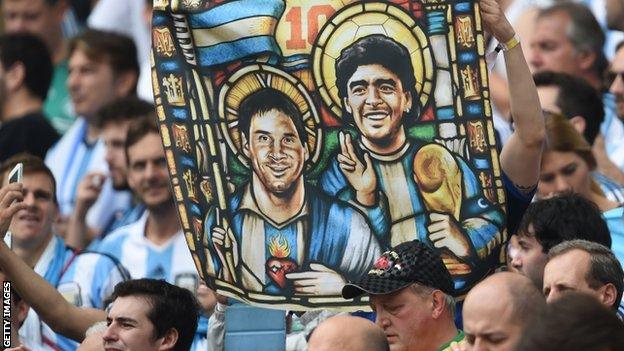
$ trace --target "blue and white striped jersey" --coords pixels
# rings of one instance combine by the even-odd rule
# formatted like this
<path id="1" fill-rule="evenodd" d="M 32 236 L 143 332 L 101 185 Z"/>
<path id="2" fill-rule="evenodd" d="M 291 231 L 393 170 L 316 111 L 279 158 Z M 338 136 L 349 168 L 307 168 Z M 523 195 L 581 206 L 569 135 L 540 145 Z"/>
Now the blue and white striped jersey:
<path id="1" fill-rule="evenodd" d="M 178 232 L 165 244 L 158 246 L 147 239 L 144 234 L 148 213 L 147 211 L 138 221 L 118 229 L 109 234 L 101 243 L 98 248 L 99 252 L 109 254 L 118 259 L 129 271 L 132 278 L 137 279 L 141 278 L 162 279 L 172 284 L 187 288 L 194 292 L 199 282 L 199 277 L 194 262 L 182 231 Z"/>
<path id="2" fill-rule="evenodd" d="M 121 266 L 117 260 L 107 255 L 86 251 L 79 253 L 66 246 L 64 240 L 54 235 L 39 260 L 35 266 L 34 270 L 53 286 L 71 303 L 77 306 L 83 307 L 104 308 L 104 300 L 109 297 L 117 283 L 129 279 L 129 273 Z M 71 340 L 53 332 L 50 327 L 41 321 L 35 311 L 31 309 L 23 325 L 20 329 L 20 340 L 27 346 L 34 350 L 75 350 L 78 344 Z"/>
<path id="3" fill-rule="evenodd" d="M 107 235 L 111 233 L 117 229 L 122 227 L 133 223 L 139 220 L 146 210 L 144 205 L 139 203 L 132 206 L 122 213 L 116 214 L 114 219 L 110 223 L 106 225 L 102 232 L 98 237 L 94 238 L 88 246 L 87 249 L 93 251 L 99 251 L 98 248 L 101 243 Z"/>
<path id="4" fill-rule="evenodd" d="M 98 251 L 114 256 L 128 269 L 133 279 L 145 278 L 162 279 L 172 284 L 185 288 L 195 293 L 200 281 L 195 264 L 182 231 L 177 232 L 166 244 L 156 245 L 147 239 L 145 235 L 145 228 L 149 213 L 147 210 L 138 221 L 120 228 L 109 234 L 98 246 Z M 200 349 L 200 345 L 206 346 L 207 318 L 201 316 L 192 349 Z"/>
<path id="5" fill-rule="evenodd" d="M 46 155 L 45 162 L 52 172 L 57 183 L 57 196 L 61 215 L 68 216 L 73 210 L 75 204 L 76 190 L 79 183 L 87 173 L 95 171 L 108 173 L 108 167 L 105 161 L 105 149 L 103 141 L 100 139 L 92 145 L 88 145 L 85 141 L 87 130 L 87 124 L 84 118 L 78 118 L 71 127 Z M 106 224 L 110 223 L 115 213 L 124 211 L 131 206 L 131 194 L 127 191 L 117 191 L 113 190 L 111 178 L 107 178 L 98 198 L 87 214 L 87 223 L 92 229 L 103 230 Z"/>
<path id="6" fill-rule="evenodd" d="M 382 227 L 383 221 L 379 221 L 377 216 L 373 216 L 371 211 L 366 212 L 373 230 L 376 234 L 382 247 L 393 247 L 400 243 L 417 239 L 428 244 L 434 245 L 429 236 L 428 226 L 430 223 L 429 214 L 418 184 L 414 175 L 414 158 L 424 143 L 416 139 L 407 141 L 404 146 L 391 155 L 380 155 L 366 149 L 362 142 L 357 145 L 369 154 L 376 174 L 378 190 L 387 197 L 387 210 L 391 223 L 388 231 Z M 483 277 L 483 273 L 495 267 L 504 226 L 503 212 L 499 209 L 484 196 L 481 186 L 472 168 L 460 156 L 453 156 L 461 173 L 461 217 L 458 221 L 462 231 L 478 254 L 464 260 L 470 267 L 470 274 L 463 273 L 454 275 L 455 289 L 460 293 L 465 292 Z M 337 159 L 333 159 L 319 180 L 320 186 L 327 194 L 349 200 L 353 197 L 354 192 L 340 168 Z"/>
<path id="7" fill-rule="evenodd" d="M 609 178 L 605 175 L 595 171 L 591 173 L 593 179 L 597 182 L 604 194 L 609 200 L 617 202 L 621 204 L 624 203 L 624 185 L 620 184 L 613 180 Z"/>

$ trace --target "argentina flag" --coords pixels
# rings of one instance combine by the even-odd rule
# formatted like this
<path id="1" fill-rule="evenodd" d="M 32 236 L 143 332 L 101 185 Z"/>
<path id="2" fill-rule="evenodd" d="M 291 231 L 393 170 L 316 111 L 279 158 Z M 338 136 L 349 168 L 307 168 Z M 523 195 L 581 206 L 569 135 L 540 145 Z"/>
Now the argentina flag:
<path id="1" fill-rule="evenodd" d="M 252 55 L 263 54 L 273 54 L 281 57 L 281 51 L 275 39 L 275 29 L 281 16 L 284 11 L 285 5 L 282 0 L 240 0 L 223 4 L 205 12 L 188 15 L 188 24 L 190 28 L 195 46 L 197 57 L 197 65 L 204 67 L 209 67 L 245 58 Z"/>

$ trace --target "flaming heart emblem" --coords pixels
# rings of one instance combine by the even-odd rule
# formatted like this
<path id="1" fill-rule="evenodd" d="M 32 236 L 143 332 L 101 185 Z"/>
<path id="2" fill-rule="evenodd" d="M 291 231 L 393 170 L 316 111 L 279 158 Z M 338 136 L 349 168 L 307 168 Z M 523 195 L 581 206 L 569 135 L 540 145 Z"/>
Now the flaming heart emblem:
<path id="1" fill-rule="evenodd" d="M 290 253 L 290 248 L 288 242 L 281 233 L 280 234 L 271 238 L 268 247 L 271 257 L 266 262 L 266 273 L 281 289 L 285 288 L 287 284 L 286 274 L 296 271 L 298 267 L 297 263 L 289 257 Z"/>

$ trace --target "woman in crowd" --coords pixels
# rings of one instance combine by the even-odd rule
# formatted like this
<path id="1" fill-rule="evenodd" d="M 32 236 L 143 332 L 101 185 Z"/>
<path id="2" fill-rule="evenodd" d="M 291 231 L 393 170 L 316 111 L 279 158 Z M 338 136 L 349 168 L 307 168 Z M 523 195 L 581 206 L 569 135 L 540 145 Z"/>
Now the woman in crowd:
<path id="1" fill-rule="evenodd" d="M 600 187 L 592 177 L 591 172 L 595 170 L 597 164 L 591 146 L 566 118 L 558 114 L 546 113 L 546 127 L 548 142 L 542 156 L 540 175 L 537 192 L 537 198 L 546 198 L 560 192 L 571 191 L 579 194 L 597 205 L 606 221 L 612 237 L 612 249 L 620 261 L 624 261 L 624 207 L 620 204 L 606 198 Z"/>

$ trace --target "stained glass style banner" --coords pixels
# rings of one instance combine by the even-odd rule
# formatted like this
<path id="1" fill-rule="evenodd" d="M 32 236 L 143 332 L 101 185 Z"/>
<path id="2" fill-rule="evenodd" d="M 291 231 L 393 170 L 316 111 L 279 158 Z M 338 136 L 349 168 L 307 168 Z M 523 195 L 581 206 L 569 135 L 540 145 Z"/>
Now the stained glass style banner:
<path id="1" fill-rule="evenodd" d="M 155 0 L 153 24 L 152 79 L 159 121 L 179 213 L 190 249 L 202 278 L 219 292 L 256 305 L 299 310 L 336 307 L 355 310 L 368 304 L 363 300 L 345 300 L 339 295 L 343 284 L 369 272 L 379 254 L 402 242 L 417 239 L 439 250 L 461 295 L 500 263 L 500 249 L 505 237 L 503 189 L 491 118 L 483 31 L 475 2 L 422 1 L 252 0 L 218 1 L 196 0 Z"/>

